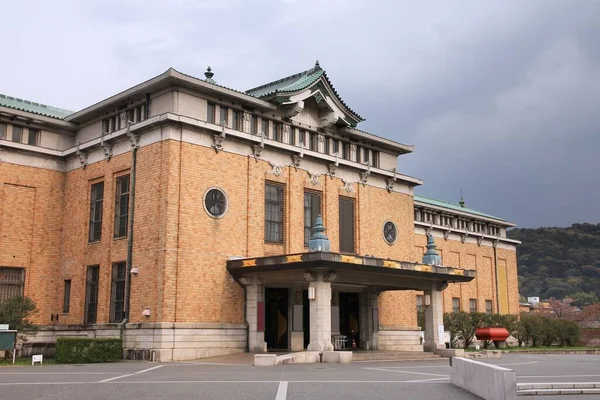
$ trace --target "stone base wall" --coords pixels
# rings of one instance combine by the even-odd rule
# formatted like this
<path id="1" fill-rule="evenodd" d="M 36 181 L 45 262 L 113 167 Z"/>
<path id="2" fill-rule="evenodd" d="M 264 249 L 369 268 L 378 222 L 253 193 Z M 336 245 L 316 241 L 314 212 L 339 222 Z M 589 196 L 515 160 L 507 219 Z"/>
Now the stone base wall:
<path id="1" fill-rule="evenodd" d="M 48 357 L 54 356 L 54 349 L 57 337 L 106 338 L 123 338 L 124 358 L 144 359 L 158 361 L 180 361 L 245 352 L 247 344 L 247 333 L 246 326 L 242 324 L 150 323 L 127 324 L 123 327 L 117 324 L 79 326 L 75 325 L 42 327 L 38 332 L 26 335 L 20 351 L 21 355 L 43 354 Z"/>
<path id="2" fill-rule="evenodd" d="M 378 350 L 397 351 L 423 351 L 423 345 L 421 341 L 421 332 L 417 330 L 381 330 L 374 334 L 377 338 Z"/>
<path id="3" fill-rule="evenodd" d="M 217 324 L 195 323 L 143 323 L 141 324 L 127 324 L 124 333 L 124 348 L 125 356 L 139 350 L 149 350 L 150 359 L 156 361 L 182 361 L 245 352 L 247 344 L 247 333 L 246 326 L 242 324 Z"/>

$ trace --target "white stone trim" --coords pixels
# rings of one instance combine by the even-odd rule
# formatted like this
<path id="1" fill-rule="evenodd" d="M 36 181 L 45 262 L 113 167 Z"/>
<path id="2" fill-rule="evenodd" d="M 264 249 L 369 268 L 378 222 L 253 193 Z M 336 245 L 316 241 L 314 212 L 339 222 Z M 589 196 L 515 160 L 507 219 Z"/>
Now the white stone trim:
<path id="1" fill-rule="evenodd" d="M 474 244 L 478 245 L 478 238 L 483 238 L 481 241 L 481 246 L 494 247 L 494 242 L 498 241 L 496 247 L 507 250 L 516 251 L 516 245 L 521 243 L 518 241 L 501 237 L 496 237 L 452 228 L 437 226 L 425 223 L 415 221 L 415 234 L 426 235 L 428 230 L 436 238 L 444 239 L 444 233 L 450 230 L 447 240 L 462 241 L 462 235 L 466 235 L 464 243 Z"/>

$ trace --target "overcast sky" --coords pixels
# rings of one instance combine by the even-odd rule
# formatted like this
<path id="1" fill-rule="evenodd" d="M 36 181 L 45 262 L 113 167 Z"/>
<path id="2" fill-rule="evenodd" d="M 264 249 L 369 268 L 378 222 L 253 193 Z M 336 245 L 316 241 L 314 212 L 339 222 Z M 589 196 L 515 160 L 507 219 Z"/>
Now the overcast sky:
<path id="1" fill-rule="evenodd" d="M 600 223 L 600 1 L 554 0 L 441 0 L 437 1 L 319 0 L 251 1 L 247 0 L 33 1 L 3 2 L 4 51 L 0 68 L 0 93 L 73 110 L 78 110 L 172 68 L 201 78 L 207 65 L 212 65 L 217 83 L 242 90 L 310 68 L 317 58 L 346 103 L 367 120 L 358 127 L 416 147 L 415 153 L 399 158 L 399 171 L 423 179 L 426 184 L 416 189 L 417 194 L 457 202 L 462 188 L 467 206 L 514 221 L 521 227 L 564 226 L 577 222 Z"/>

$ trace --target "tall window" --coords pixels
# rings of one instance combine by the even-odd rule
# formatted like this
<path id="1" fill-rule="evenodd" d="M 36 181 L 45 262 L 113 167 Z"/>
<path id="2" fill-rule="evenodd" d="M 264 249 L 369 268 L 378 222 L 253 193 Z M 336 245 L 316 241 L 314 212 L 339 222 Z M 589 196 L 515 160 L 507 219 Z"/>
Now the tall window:
<path id="1" fill-rule="evenodd" d="M 473 313 L 477 312 L 477 300 L 475 299 L 469 299 L 469 310 L 472 314 Z"/>
<path id="2" fill-rule="evenodd" d="M 233 113 L 232 129 L 240 131 L 243 131 L 243 113 L 242 111 L 234 110 Z"/>
<path id="3" fill-rule="evenodd" d="M 324 150 L 325 154 L 330 154 L 330 138 L 326 137 L 324 137 Z"/>
<path id="4" fill-rule="evenodd" d="M 321 212 L 321 197 L 320 193 L 311 191 L 305 191 L 304 196 L 304 245 L 308 246 L 314 225 L 317 217 Z"/>
<path id="5" fill-rule="evenodd" d="M 271 183 L 265 183 L 265 241 L 268 242 L 283 243 L 283 210 L 284 206 L 283 193 L 283 185 Z"/>
<path id="6" fill-rule="evenodd" d="M 0 303 L 13 297 L 24 295 L 24 288 L 25 270 L 22 268 L 0 267 Z"/>
<path id="7" fill-rule="evenodd" d="M 115 203 L 115 214 L 114 237 L 117 238 L 127 236 L 129 203 L 130 181 L 130 175 L 125 175 L 117 178 L 116 180 Z"/>
<path id="8" fill-rule="evenodd" d="M 485 303 L 486 310 L 486 314 L 492 314 L 493 310 L 492 309 L 492 301 L 490 300 L 486 300 Z"/>
<path id="9" fill-rule="evenodd" d="M 34 145 L 34 146 L 38 145 L 40 132 L 38 129 L 35 129 L 29 128 L 28 143 L 30 145 Z"/>
<path id="10" fill-rule="evenodd" d="M 126 277 L 126 262 L 113 263 L 112 270 L 111 295 L 111 302 L 110 321 L 108 322 L 115 323 L 122 322 L 125 317 L 125 299 Z"/>
<path id="11" fill-rule="evenodd" d="M 266 138 L 269 138 L 269 120 L 263 119 L 261 121 L 261 129 Z"/>
<path id="12" fill-rule="evenodd" d="M 6 139 L 6 131 L 7 125 L 3 123 L 0 123 L 0 138 L 2 139 Z"/>
<path id="13" fill-rule="evenodd" d="M 336 152 L 339 156 L 339 144 L 340 144 L 339 140 L 335 139 L 333 139 L 333 153 L 336 154 Z"/>
<path id="14" fill-rule="evenodd" d="M 355 253 L 354 244 L 355 220 L 354 213 L 355 215 L 355 204 L 353 198 L 341 197 L 339 199 L 339 221 L 340 243 L 340 252 L 345 253 Z"/>
<path id="15" fill-rule="evenodd" d="M 342 158 L 346 160 L 350 160 L 350 143 L 342 143 Z"/>
<path id="16" fill-rule="evenodd" d="M 309 149 L 313 151 L 318 151 L 318 136 L 317 134 L 313 132 L 309 132 Z"/>
<path id="17" fill-rule="evenodd" d="M 273 125 L 273 130 L 274 136 L 273 138 L 275 141 L 282 142 L 282 124 L 277 122 L 274 122 Z"/>
<path id="18" fill-rule="evenodd" d="M 254 135 L 256 135 L 258 132 L 258 119 L 256 116 L 252 115 L 251 118 L 250 129 L 250 133 Z"/>
<path id="19" fill-rule="evenodd" d="M 296 133 L 296 128 L 292 127 L 291 126 L 289 130 L 289 134 L 288 143 L 291 145 L 295 145 L 296 143 L 296 137 L 295 139 Z"/>
<path id="20" fill-rule="evenodd" d="M 380 167 L 380 153 L 377 151 L 373 150 L 372 155 L 373 155 L 372 160 L 372 166 L 378 168 Z"/>
<path id="21" fill-rule="evenodd" d="M 424 310 L 423 303 L 423 295 L 417 295 L 416 298 L 416 304 L 417 312 L 423 311 Z"/>
<path id="22" fill-rule="evenodd" d="M 99 274 L 99 266 L 90 266 L 87 268 L 86 285 L 86 295 L 85 299 L 84 320 L 84 324 L 92 324 L 96 323 L 97 319 L 98 286 Z"/>
<path id="23" fill-rule="evenodd" d="M 215 122 L 216 107 L 214 103 L 210 102 L 208 102 L 207 105 L 207 122 L 210 123 L 214 124 Z"/>
<path id="24" fill-rule="evenodd" d="M 460 298 L 453 297 L 452 300 L 452 311 L 453 313 L 457 313 L 460 312 Z"/>
<path id="25" fill-rule="evenodd" d="M 366 148 L 364 148 L 363 151 L 364 151 L 364 155 L 363 158 L 365 163 L 369 161 L 370 161 L 370 150 Z"/>
<path id="26" fill-rule="evenodd" d="M 71 281 L 70 279 L 68 280 L 64 280 L 64 284 L 63 303 L 63 313 L 69 313 L 70 309 L 70 301 L 71 285 Z"/>
<path id="27" fill-rule="evenodd" d="M 13 124 L 12 131 L 12 141 L 14 142 L 21 143 L 22 141 L 22 128 L 18 126 L 14 126 Z"/>
<path id="28" fill-rule="evenodd" d="M 89 242 L 95 242 L 100 241 L 101 237 L 102 219 L 103 196 L 104 182 L 91 185 L 90 212 L 89 237 Z"/>
<path id="29" fill-rule="evenodd" d="M 220 109 L 220 118 L 218 122 L 220 124 L 224 122 L 227 127 L 228 125 L 228 108 L 226 107 L 221 106 Z"/>

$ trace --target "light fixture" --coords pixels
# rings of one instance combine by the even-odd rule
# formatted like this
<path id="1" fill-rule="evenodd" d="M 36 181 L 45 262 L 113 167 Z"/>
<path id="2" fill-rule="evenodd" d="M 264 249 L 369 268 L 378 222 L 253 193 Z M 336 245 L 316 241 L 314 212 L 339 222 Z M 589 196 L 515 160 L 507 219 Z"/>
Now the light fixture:
<path id="1" fill-rule="evenodd" d="M 316 288 L 314 287 L 309 287 L 308 290 L 308 298 L 309 300 L 313 300 L 316 299 Z"/>
<path id="2" fill-rule="evenodd" d="M 137 275 L 139 272 L 139 268 L 137 267 L 132 267 L 130 272 L 132 273 L 130 274 L 134 274 Z"/>

